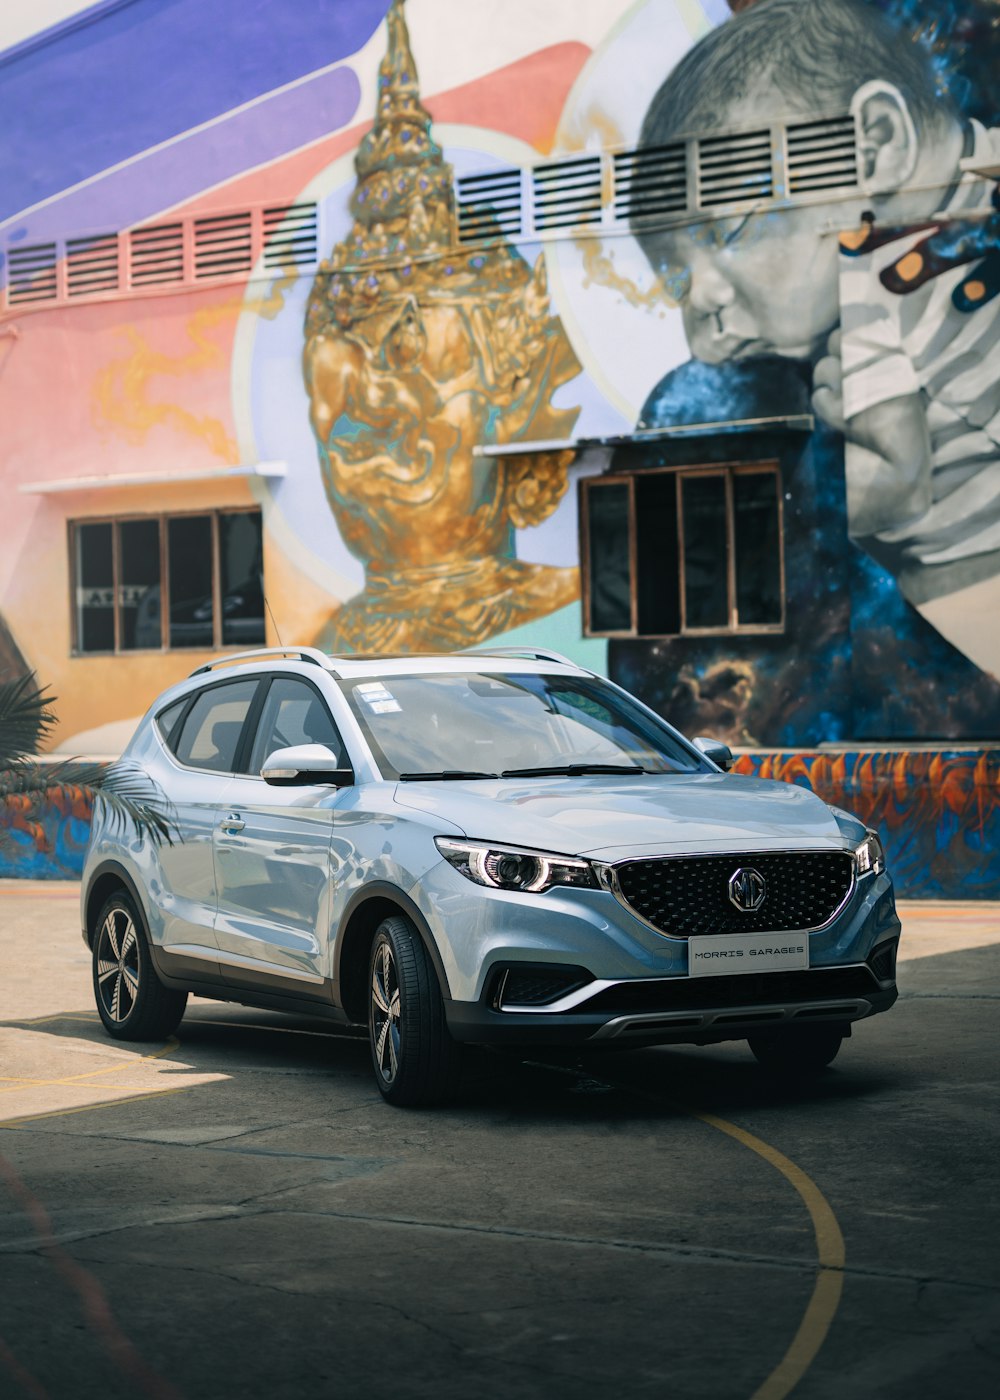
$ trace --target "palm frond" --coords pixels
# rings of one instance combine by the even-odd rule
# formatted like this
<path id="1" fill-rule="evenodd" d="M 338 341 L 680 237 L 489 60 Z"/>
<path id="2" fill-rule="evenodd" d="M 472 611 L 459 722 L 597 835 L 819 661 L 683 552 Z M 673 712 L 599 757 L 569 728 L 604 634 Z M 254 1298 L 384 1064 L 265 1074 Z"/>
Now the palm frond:
<path id="1" fill-rule="evenodd" d="M 131 826 L 140 836 L 147 837 L 153 845 L 172 844 L 178 833 L 174 807 L 145 770 L 133 762 L 121 761 L 107 765 L 71 759 L 53 764 L 40 764 L 26 758 L 0 769 L 0 803 L 11 797 L 42 798 L 57 793 L 72 795 L 75 790 L 91 793 L 112 834 L 124 834 Z"/>
<path id="2" fill-rule="evenodd" d="M 55 725 L 56 718 L 51 708 L 55 698 L 43 687 L 38 686 L 33 673 L 10 680 L 0 681 L 0 771 L 37 752 L 41 742 Z"/>

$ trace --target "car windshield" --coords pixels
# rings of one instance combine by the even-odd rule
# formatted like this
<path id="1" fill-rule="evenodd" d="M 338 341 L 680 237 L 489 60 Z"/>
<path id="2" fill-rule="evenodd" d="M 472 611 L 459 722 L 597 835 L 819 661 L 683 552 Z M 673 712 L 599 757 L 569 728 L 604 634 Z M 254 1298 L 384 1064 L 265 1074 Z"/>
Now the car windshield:
<path id="1" fill-rule="evenodd" d="M 424 673 L 340 682 L 385 777 L 402 779 L 522 776 L 581 776 L 591 773 L 631 775 L 704 771 L 709 767 L 664 724 L 644 712 L 627 697 L 596 678 L 532 674 Z"/>

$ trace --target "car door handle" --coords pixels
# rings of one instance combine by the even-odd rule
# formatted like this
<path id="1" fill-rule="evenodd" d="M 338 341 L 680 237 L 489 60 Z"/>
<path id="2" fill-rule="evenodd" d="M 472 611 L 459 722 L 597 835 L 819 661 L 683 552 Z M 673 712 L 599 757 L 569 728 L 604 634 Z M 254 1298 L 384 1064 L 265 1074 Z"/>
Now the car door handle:
<path id="1" fill-rule="evenodd" d="M 220 830 L 227 834 L 235 834 L 243 830 L 245 826 L 245 822 L 235 813 L 229 813 L 220 823 Z"/>

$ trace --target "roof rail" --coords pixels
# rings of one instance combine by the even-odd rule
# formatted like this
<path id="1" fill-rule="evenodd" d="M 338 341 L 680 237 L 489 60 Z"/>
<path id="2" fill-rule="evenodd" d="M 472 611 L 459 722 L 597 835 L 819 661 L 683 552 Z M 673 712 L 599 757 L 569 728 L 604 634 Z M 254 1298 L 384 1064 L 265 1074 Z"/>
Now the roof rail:
<path id="1" fill-rule="evenodd" d="M 330 659 L 328 654 L 316 648 L 307 646 L 301 647 L 290 646 L 282 647 L 261 648 L 222 656 L 200 666 L 190 673 L 189 678 L 205 673 L 226 665 L 271 657 L 275 658 L 282 657 L 303 660 L 326 668 Z"/>
<path id="2" fill-rule="evenodd" d="M 546 660 L 570 666 L 577 670 L 583 669 L 565 656 L 553 650 L 537 647 L 526 646 L 522 647 L 504 647 L 468 649 L 456 654 L 469 656 L 522 658 L 532 660 Z"/>

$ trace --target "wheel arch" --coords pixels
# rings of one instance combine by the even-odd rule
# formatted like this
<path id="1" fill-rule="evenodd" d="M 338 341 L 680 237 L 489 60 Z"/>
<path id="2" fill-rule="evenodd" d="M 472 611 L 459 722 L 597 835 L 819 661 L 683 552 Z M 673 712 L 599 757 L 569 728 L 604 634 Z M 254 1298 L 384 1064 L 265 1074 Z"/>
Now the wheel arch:
<path id="1" fill-rule="evenodd" d="M 134 881 L 125 868 L 115 861 L 109 860 L 101 863 L 90 876 L 85 900 L 84 929 L 87 945 L 92 948 L 94 925 L 98 913 L 108 898 L 120 888 L 129 894 L 136 906 L 144 923 L 149 927 L 144 903 Z"/>
<path id="2" fill-rule="evenodd" d="M 436 941 L 420 910 L 411 899 L 396 887 L 387 882 L 374 882 L 356 893 L 344 911 L 336 944 L 335 979 L 340 1005 L 354 1023 L 366 1023 L 368 1011 L 368 955 L 375 932 L 382 920 L 393 915 L 403 914 L 413 923 L 431 959 L 443 998 L 450 999 L 448 979 Z"/>

